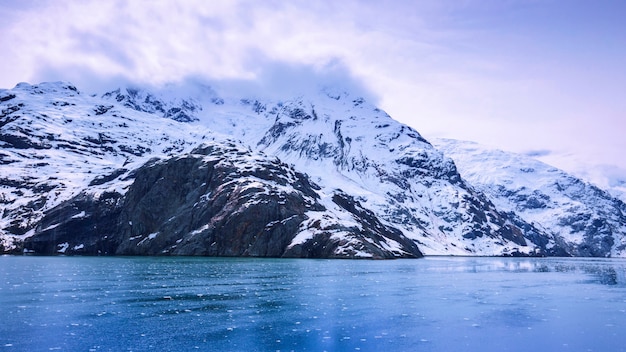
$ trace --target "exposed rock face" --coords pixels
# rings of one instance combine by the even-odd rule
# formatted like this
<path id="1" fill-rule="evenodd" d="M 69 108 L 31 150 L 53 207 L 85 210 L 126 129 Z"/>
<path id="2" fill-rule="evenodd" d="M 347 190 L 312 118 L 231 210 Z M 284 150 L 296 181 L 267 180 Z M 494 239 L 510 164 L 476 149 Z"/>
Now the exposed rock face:
<path id="1" fill-rule="evenodd" d="M 45 254 L 78 254 L 103 255 L 115 253 L 118 243 L 119 216 L 121 212 L 122 195 L 114 192 L 109 192 L 97 195 L 84 192 L 50 210 L 39 223 L 34 231 L 35 235 L 27 238 L 22 245 L 24 253 Z"/>
<path id="2" fill-rule="evenodd" d="M 306 176 L 279 162 L 251 152 L 234 143 L 222 144 L 215 143 L 194 149 L 191 153 L 170 159 L 150 161 L 134 173 L 134 181 L 126 194 L 104 194 L 97 196 L 82 194 L 50 211 L 25 244 L 26 251 L 44 254 L 62 253 L 71 254 L 247 256 L 268 257 L 311 257 L 336 258 L 369 257 L 374 258 L 421 257 L 419 249 L 398 230 L 384 225 L 371 213 L 361 208 L 347 196 L 337 194 L 333 198 L 340 206 L 331 212 L 320 203 L 319 188 L 310 182 Z M 301 232 L 310 230 L 302 223 L 311 216 L 326 217 L 328 224 L 323 227 L 317 222 L 316 234 L 296 243 L 291 243 Z M 348 227 L 341 223 L 334 213 L 343 209 L 361 226 Z M 353 245 L 345 247 L 352 240 Z"/>
<path id="3" fill-rule="evenodd" d="M 168 160 L 149 164 L 138 170 L 135 181 L 126 196 L 122 213 L 120 233 L 122 240 L 116 254 L 151 254 L 168 253 L 182 255 L 241 256 L 262 256 L 279 257 L 284 255 L 307 211 L 324 210 L 316 200 L 317 196 L 305 177 L 279 163 L 259 160 L 246 165 L 236 165 L 243 158 L 251 158 L 250 152 L 241 151 L 231 144 L 229 151 L 212 145 L 197 149 L 191 154 Z"/>

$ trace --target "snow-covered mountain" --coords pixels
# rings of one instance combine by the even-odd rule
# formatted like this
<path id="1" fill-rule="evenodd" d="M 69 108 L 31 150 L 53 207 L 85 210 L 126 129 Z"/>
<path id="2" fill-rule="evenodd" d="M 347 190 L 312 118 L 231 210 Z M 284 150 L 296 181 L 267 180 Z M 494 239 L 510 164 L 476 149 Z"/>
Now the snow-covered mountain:
<path id="1" fill-rule="evenodd" d="M 512 209 L 479 183 L 474 187 L 464 173 L 459 174 L 454 162 L 413 129 L 398 122 L 360 97 L 329 89 L 304 97 L 287 97 L 282 101 L 252 97 L 223 96 L 209 87 L 197 85 L 187 90 L 173 86 L 151 91 L 135 88 L 122 88 L 97 96 L 87 96 L 68 83 L 44 83 L 37 85 L 20 84 L 13 89 L 0 91 L 0 203 L 3 207 L 0 222 L 0 240 L 5 251 L 31 250 L 43 253 L 59 252 L 76 253 L 166 254 L 357 257 L 397 257 L 427 254 L 487 255 L 622 255 L 618 230 L 609 233 L 615 244 L 609 252 L 585 250 L 554 229 L 554 224 L 540 221 Z M 227 243 L 231 235 L 240 242 L 213 252 L 207 247 L 214 243 Z M 240 194 L 223 204 L 212 198 L 217 194 Z M 613 228 L 624 228 L 624 221 L 613 217 L 605 221 Z M 232 212 L 219 213 L 218 208 L 228 203 Z M 186 179 L 187 175 L 203 175 L 207 180 Z M 303 206 L 297 207 L 286 199 L 301 199 Z M 234 229 L 233 221 L 249 225 Z M 575 226 L 592 226 L 598 222 L 590 221 Z M 251 170 L 273 170 L 252 175 Z M 241 248 L 246 245 L 256 249 L 247 252 Z M 271 241 L 259 240 L 260 236 L 270 236 Z M 214 168 L 219 164 L 230 168 Z"/>
<path id="2" fill-rule="evenodd" d="M 530 254 L 545 250 L 545 245 L 537 246 L 527 240 L 515 221 L 502 214 L 483 196 L 464 183 L 457 172 L 453 162 L 434 148 L 414 130 L 394 120 L 384 112 L 359 97 L 352 96 L 347 92 L 324 89 L 314 96 L 297 97 L 281 101 L 269 101 L 256 98 L 235 98 L 221 97 L 206 87 L 184 99 L 171 91 L 151 93 L 119 90 L 103 95 L 108 99 L 142 111 L 152 111 L 152 105 L 174 107 L 173 101 L 187 102 L 203 107 L 189 112 L 190 119 L 212 131 L 237 138 L 252 148 L 277 157 L 311 176 L 315 182 L 330 193 L 335 189 L 340 189 L 352 195 L 388 224 L 399 228 L 427 254 L 470 254 L 495 255 L 521 253 Z"/>
<path id="3" fill-rule="evenodd" d="M 434 141 L 435 145 L 447 155 L 453 158 L 464 178 L 489 198 L 501 210 L 516 214 L 524 220 L 541 228 L 546 232 L 570 254 L 578 256 L 603 256 L 622 257 L 626 256 L 626 204 L 595 186 L 584 182 L 560 170 L 529 157 L 487 148 L 471 142 L 438 139 Z"/>

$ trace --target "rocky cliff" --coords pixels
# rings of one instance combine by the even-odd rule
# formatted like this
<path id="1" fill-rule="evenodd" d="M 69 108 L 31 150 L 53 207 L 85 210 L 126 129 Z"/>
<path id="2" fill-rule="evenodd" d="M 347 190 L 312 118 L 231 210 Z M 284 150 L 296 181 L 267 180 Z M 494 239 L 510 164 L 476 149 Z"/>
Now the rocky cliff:
<path id="1" fill-rule="evenodd" d="M 350 258 L 366 257 L 371 258 L 415 257 L 422 255 L 416 245 L 398 230 L 380 223 L 372 213 L 360 207 L 353 199 L 339 191 L 332 195 L 330 204 L 324 205 L 317 186 L 311 183 L 305 175 L 278 161 L 252 152 L 232 141 L 202 145 L 189 153 L 163 160 L 151 160 L 131 175 L 134 180 L 125 194 L 106 192 L 97 195 L 84 192 L 50 210 L 43 218 L 24 244 L 24 251 L 42 254 L 131 255 L 192 255 L 215 256 Z"/>

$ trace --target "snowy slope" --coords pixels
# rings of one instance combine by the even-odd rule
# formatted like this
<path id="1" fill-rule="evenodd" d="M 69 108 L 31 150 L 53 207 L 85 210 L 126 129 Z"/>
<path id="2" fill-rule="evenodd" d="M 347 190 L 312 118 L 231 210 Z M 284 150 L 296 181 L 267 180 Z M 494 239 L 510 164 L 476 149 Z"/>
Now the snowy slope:
<path id="1" fill-rule="evenodd" d="M 26 235 L 43 216 L 44 212 L 77 194 L 88 187 L 97 193 L 98 188 L 115 188 L 122 192 L 130 184 L 129 180 L 124 181 L 125 175 L 152 157 L 171 155 L 189 150 L 201 141 L 214 138 L 209 131 L 198 132 L 193 126 L 166 119 L 156 119 L 152 115 L 121 107 L 93 97 L 83 95 L 69 83 L 58 82 L 35 85 L 19 84 L 15 89 L 0 92 L 1 109 L 0 114 L 0 203 L 2 207 L 2 216 L 0 220 L 0 234 Z M 11 238 L 3 237 L 4 243 L 11 242 Z M 102 184 L 109 180 L 118 182 Z"/>
<path id="2" fill-rule="evenodd" d="M 435 145 L 453 158 L 464 178 L 487 195 L 499 209 L 515 213 L 528 222 L 538 224 L 562 242 L 572 255 L 587 256 L 603 256 L 622 257 L 626 256 L 626 205 L 620 200 L 593 185 L 582 181 L 560 170 L 529 157 L 487 148 L 474 143 L 451 140 L 434 140 Z"/>

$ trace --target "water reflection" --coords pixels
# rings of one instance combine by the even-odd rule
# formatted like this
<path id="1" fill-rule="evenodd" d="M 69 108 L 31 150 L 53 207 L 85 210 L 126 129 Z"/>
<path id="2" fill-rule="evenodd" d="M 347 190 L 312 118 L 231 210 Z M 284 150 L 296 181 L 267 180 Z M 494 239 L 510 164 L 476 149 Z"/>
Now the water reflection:
<path id="1" fill-rule="evenodd" d="M 427 259 L 440 263 L 429 270 L 445 273 L 464 272 L 478 273 L 485 272 L 499 272 L 522 273 L 526 272 L 545 273 L 555 272 L 560 273 L 577 273 L 589 275 L 588 281 L 608 285 L 626 285 L 626 260 L 622 259 L 573 258 L 470 258 L 431 257 Z"/>

